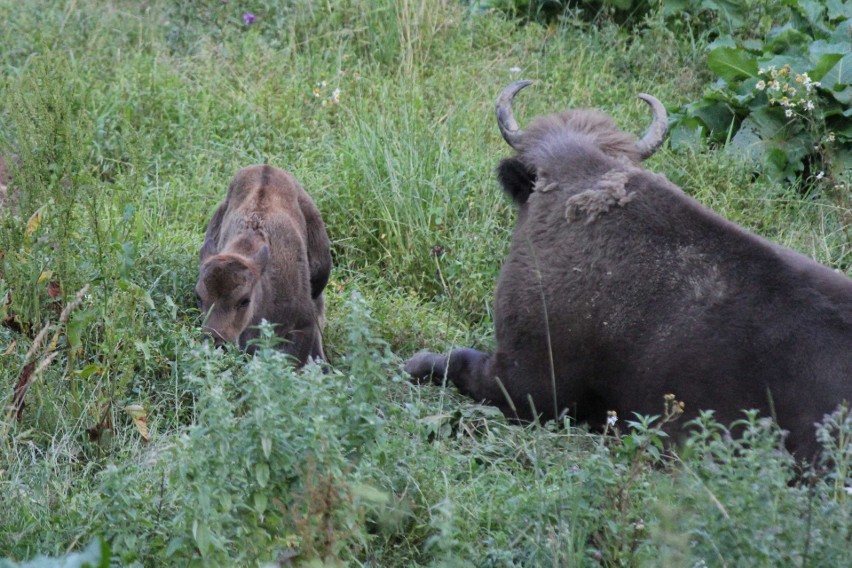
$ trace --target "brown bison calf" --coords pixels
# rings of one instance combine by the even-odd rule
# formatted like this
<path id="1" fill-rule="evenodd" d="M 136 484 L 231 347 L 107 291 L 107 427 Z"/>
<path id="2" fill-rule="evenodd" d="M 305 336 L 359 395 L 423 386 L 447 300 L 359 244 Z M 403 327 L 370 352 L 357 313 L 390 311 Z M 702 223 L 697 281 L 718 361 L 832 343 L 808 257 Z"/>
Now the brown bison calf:
<path id="1" fill-rule="evenodd" d="M 304 365 L 310 357 L 317 359 L 324 358 L 321 333 L 324 322 L 323 290 L 327 283 L 331 266 L 329 241 L 320 213 L 309 196 L 290 173 L 268 165 L 254 165 L 242 169 L 231 182 L 225 200 L 220 204 L 207 228 L 205 240 L 200 252 L 200 268 L 196 292 L 202 314 L 206 316 L 204 331 L 212 335 L 216 344 L 229 343 L 253 350 L 247 343 L 258 336 L 257 325 L 264 319 L 274 325 L 277 335 L 284 339 L 281 349 L 295 358 L 299 365 Z"/>
<path id="2" fill-rule="evenodd" d="M 740 409 L 757 408 L 789 431 L 787 447 L 801 457 L 812 457 L 818 449 L 813 425 L 845 399 L 852 402 L 852 280 L 797 253 L 756 236 L 707 209 L 662 177 L 637 166 L 661 145 L 666 131 L 666 111 L 654 97 L 640 95 L 654 111 L 653 125 L 638 143 L 618 129 L 609 118 L 592 110 L 573 110 L 536 119 L 526 130 L 519 130 L 511 111 L 511 100 L 529 81 L 509 85 L 497 101 L 499 130 L 517 155 L 499 163 L 498 178 L 519 209 L 509 254 L 499 276 L 494 311 L 497 349 L 493 354 L 458 348 L 446 356 L 421 351 L 404 366 L 415 379 L 451 380 L 463 394 L 498 406 L 507 416 L 523 420 L 552 418 L 566 412 L 599 428 L 610 409 L 627 418 L 633 413 L 659 414 L 665 393 L 673 393 L 686 404 L 686 418 L 695 417 L 700 409 L 711 409 L 724 424 L 743 416 Z"/>

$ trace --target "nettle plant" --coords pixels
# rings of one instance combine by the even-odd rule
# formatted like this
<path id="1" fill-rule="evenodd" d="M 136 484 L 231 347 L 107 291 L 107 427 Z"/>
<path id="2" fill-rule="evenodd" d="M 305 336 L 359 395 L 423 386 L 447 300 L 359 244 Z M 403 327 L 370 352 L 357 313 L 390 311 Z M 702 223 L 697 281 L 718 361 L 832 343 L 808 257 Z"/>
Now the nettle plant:
<path id="1" fill-rule="evenodd" d="M 748 29 L 733 29 L 733 35 L 720 36 L 708 46 L 707 66 L 718 78 L 701 99 L 686 105 L 674 115 L 671 142 L 673 149 L 692 146 L 703 140 L 713 145 L 727 145 L 728 151 L 753 159 L 757 170 L 773 179 L 804 183 L 808 187 L 820 187 L 839 192 L 846 192 L 852 183 L 852 3 L 848 0 L 785 0 L 772 20 L 786 23 L 775 26 L 763 19 Z"/>

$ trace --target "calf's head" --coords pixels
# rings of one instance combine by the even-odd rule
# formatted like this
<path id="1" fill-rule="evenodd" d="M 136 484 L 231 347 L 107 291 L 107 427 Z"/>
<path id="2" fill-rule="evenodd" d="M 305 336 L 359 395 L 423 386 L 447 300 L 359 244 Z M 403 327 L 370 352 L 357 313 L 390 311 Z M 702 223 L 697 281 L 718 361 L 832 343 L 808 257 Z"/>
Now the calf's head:
<path id="1" fill-rule="evenodd" d="M 202 315 L 206 316 L 203 332 L 212 336 L 216 345 L 227 343 L 238 345 L 240 337 L 249 325 L 253 325 L 255 316 L 263 302 L 262 287 L 260 283 L 269 261 L 269 247 L 264 245 L 251 256 L 229 253 L 215 254 L 202 259 L 196 293 Z"/>
<path id="2" fill-rule="evenodd" d="M 650 106 L 653 116 L 652 124 L 639 140 L 620 130 L 608 116 L 590 109 L 576 109 L 537 118 L 524 129 L 520 129 L 513 115 L 512 102 L 516 94 L 533 82 L 526 80 L 512 83 L 503 90 L 497 101 L 496 108 L 498 126 L 504 139 L 517 153 L 514 157 L 503 160 L 497 168 L 498 178 L 505 191 L 517 205 L 524 205 L 534 189 L 546 187 L 549 183 L 562 183 L 582 177 L 596 177 L 611 167 L 611 159 L 636 164 L 649 157 L 662 145 L 667 129 L 667 116 L 664 106 L 654 97 L 645 93 L 638 96 Z"/>

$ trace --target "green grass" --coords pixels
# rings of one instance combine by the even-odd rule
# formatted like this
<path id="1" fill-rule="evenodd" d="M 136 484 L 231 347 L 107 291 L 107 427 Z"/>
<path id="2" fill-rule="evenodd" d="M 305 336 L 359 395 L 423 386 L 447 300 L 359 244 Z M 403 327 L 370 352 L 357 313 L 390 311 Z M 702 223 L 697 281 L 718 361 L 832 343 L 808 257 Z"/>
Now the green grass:
<path id="1" fill-rule="evenodd" d="M 569 106 L 593 106 L 609 113 L 626 130 L 640 134 L 650 118 L 635 93 L 649 91 L 673 109 L 699 95 L 705 83 L 700 38 L 675 37 L 655 20 L 629 31 L 565 19 L 550 27 L 509 21 L 499 13 L 467 12 L 461 3 L 353 0 L 266 2 L 0 2 L 5 44 L 0 51 L 0 151 L 18 156 L 12 199 L 0 213 L 0 330 L 0 408 L 10 407 L 13 389 L 27 363 L 50 363 L 33 375 L 21 421 L 0 414 L 0 556 L 16 562 L 84 550 L 93 539 L 104 538 L 120 565 L 256 565 L 291 557 L 304 565 L 409 566 L 839 566 L 846 560 L 852 524 L 848 488 L 849 447 L 833 452 L 837 462 L 821 479 L 797 480 L 770 427 L 753 422 L 749 448 L 730 443 L 710 420 L 674 461 L 655 452 L 658 422 L 616 438 L 591 435 L 581 428 L 517 427 L 448 389 L 410 385 L 400 374 L 400 361 L 418 349 L 493 345 L 490 308 L 496 277 L 510 238 L 514 213 L 497 186 L 492 170 L 508 151 L 493 121 L 493 101 L 504 85 L 522 76 L 538 81 L 517 100 L 519 122 Z M 207 221 L 237 169 L 261 161 L 291 169 L 317 201 L 331 235 L 335 265 L 327 292 L 326 349 L 334 369 L 293 372 L 270 350 L 254 358 L 210 352 L 202 345 L 193 295 L 198 254 Z M 849 209 L 837 201 L 769 183 L 723 152 L 701 149 L 677 154 L 664 148 L 647 163 L 724 216 L 834 267 L 850 272 Z M 126 407 L 142 406 L 151 442 L 145 443 Z M 88 284 L 82 303 L 60 322 L 60 309 Z M 243 10 L 258 15 L 250 28 L 241 23 Z M 51 281 L 61 287 L 61 302 L 48 294 Z"/>

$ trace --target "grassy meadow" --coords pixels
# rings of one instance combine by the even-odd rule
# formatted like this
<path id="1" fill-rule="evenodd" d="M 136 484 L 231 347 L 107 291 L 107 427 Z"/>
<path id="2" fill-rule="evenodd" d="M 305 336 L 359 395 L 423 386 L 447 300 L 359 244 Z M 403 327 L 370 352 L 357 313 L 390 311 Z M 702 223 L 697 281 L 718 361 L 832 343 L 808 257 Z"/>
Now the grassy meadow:
<path id="1" fill-rule="evenodd" d="M 852 550 L 852 417 L 836 414 L 822 428 L 833 464 L 817 474 L 803 473 L 779 448 L 779 434 L 762 419 L 743 413 L 744 439 L 733 439 L 708 415 L 675 455 L 661 453 L 660 417 L 620 417 L 615 437 L 592 434 L 579 425 L 512 426 L 497 412 L 440 387 L 411 385 L 401 373 L 401 361 L 419 349 L 493 345 L 490 300 L 515 219 L 495 180 L 494 167 L 509 151 L 497 128 L 492 105 L 502 87 L 522 77 L 535 80 L 514 105 L 519 122 L 567 107 L 590 106 L 604 110 L 627 132 L 642 133 L 651 117 L 636 93 L 651 92 L 672 111 L 699 96 L 711 79 L 704 65 L 705 37 L 675 31 L 654 14 L 631 27 L 567 16 L 547 24 L 531 23 L 450 0 L 114 1 L 79 0 L 16 2 L 0 0 L 0 155 L 16 157 L 0 223 L 0 567 L 85 551 L 114 565 L 427 566 L 843 566 Z M 334 266 L 327 291 L 325 347 L 332 369 L 295 371 L 271 348 L 251 358 L 204 345 L 193 290 L 204 229 L 232 177 L 242 166 L 265 162 L 288 169 L 301 181 L 322 212 L 332 243 Z M 852 272 L 849 201 L 766 180 L 724 149 L 700 147 L 675 152 L 666 146 L 645 163 L 727 218 L 846 273 Z M 22 378 L 28 385 L 21 409 L 12 396 Z"/>

